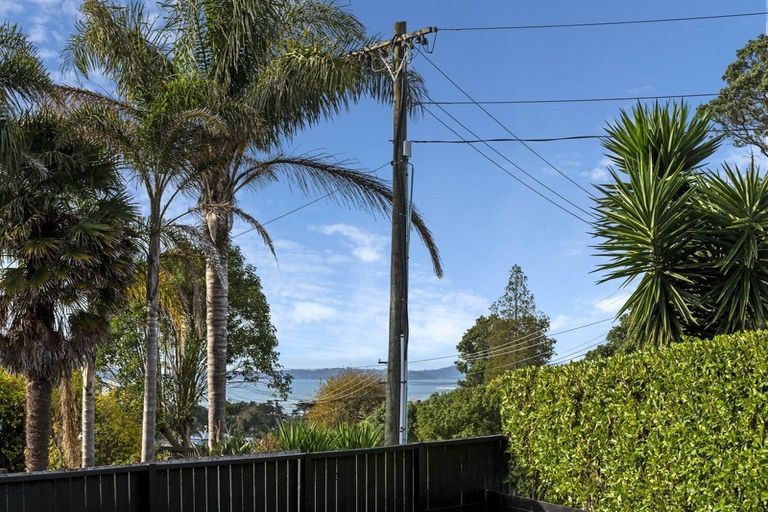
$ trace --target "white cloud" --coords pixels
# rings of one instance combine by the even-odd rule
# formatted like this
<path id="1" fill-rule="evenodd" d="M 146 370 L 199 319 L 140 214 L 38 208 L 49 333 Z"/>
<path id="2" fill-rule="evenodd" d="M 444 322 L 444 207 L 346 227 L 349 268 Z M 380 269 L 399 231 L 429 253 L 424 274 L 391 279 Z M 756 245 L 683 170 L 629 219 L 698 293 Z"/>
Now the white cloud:
<path id="1" fill-rule="evenodd" d="M 751 147 L 740 147 L 742 148 L 731 147 L 722 159 L 722 162 L 727 164 L 730 166 L 736 166 L 742 170 L 746 169 L 751 163 L 752 159 L 754 158 L 755 164 L 763 171 L 768 170 L 768 158 L 755 148 Z M 717 165 L 712 167 L 714 171 L 721 166 Z"/>
<path id="2" fill-rule="evenodd" d="M 294 303 L 290 316 L 294 322 L 301 324 L 321 321 L 334 318 L 337 314 L 336 309 L 314 302 L 302 302 L 304 301 Z"/>
<path id="3" fill-rule="evenodd" d="M 632 292 L 622 292 L 601 300 L 595 304 L 595 308 L 602 313 L 611 314 L 616 314 L 630 296 Z"/>
<path id="4" fill-rule="evenodd" d="M 573 320 L 571 316 L 564 314 L 558 314 L 555 318 L 551 320 L 550 325 L 550 331 L 556 331 L 573 324 Z"/>
<path id="5" fill-rule="evenodd" d="M 389 306 L 389 267 L 385 257 L 375 261 L 366 261 L 333 251 L 313 248 L 294 241 L 277 240 L 277 263 L 256 238 L 250 234 L 237 239 L 247 259 L 256 265 L 271 309 L 273 322 L 277 329 L 281 359 L 287 367 L 318 367 L 375 364 L 378 359 L 387 357 Z M 456 344 L 479 315 L 486 311 L 489 301 L 471 291 L 456 288 L 448 279 L 438 280 L 429 274 L 429 267 L 421 267 L 417 260 L 412 266 L 410 296 L 410 352 L 412 360 L 454 353 Z M 418 365 L 423 368 L 453 364 L 451 358 Z M 328 231 L 341 233 L 337 228 Z"/>
<path id="6" fill-rule="evenodd" d="M 319 227 L 318 231 L 324 234 L 329 235 L 339 234 L 346 239 L 352 249 L 352 253 L 355 257 L 364 262 L 372 262 L 379 261 L 382 257 L 382 252 L 386 243 L 386 239 L 382 236 L 368 233 L 354 226 L 346 224 L 333 224 Z"/>
<path id="7" fill-rule="evenodd" d="M 604 156 L 598 163 L 588 174 L 591 181 L 596 182 L 604 182 L 610 178 L 609 168 L 612 163 L 610 159 Z"/>

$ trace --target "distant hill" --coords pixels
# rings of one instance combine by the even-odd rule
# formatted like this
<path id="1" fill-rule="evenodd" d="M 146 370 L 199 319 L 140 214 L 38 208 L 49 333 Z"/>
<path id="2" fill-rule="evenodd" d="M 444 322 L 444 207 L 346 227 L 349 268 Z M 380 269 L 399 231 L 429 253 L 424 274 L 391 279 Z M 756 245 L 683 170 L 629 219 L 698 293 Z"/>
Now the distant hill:
<path id="1" fill-rule="evenodd" d="M 409 378 L 415 380 L 457 380 L 461 377 L 461 373 L 453 366 L 450 366 L 441 368 L 424 370 L 409 370 Z M 335 368 L 305 369 L 288 369 L 283 372 L 292 375 L 294 379 L 308 379 L 313 380 L 326 379 L 338 375 L 349 368 L 345 368 L 339 367 Z M 383 374 L 384 370 L 362 370 L 369 373 L 379 373 Z"/>

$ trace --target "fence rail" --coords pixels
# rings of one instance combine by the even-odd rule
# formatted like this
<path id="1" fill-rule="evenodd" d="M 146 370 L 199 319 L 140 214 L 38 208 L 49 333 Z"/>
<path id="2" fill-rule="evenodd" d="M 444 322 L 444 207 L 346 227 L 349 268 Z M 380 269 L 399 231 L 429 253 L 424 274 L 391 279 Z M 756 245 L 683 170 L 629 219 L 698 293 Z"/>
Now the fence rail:
<path id="1" fill-rule="evenodd" d="M 382 511 L 393 512 L 482 510 L 486 491 L 500 491 L 506 470 L 506 441 L 501 435 L 452 441 L 434 442 L 379 448 L 306 454 L 259 455 L 106 467 L 81 470 L 20 474 L 0 476 L 0 512 L 333 512 Z"/>

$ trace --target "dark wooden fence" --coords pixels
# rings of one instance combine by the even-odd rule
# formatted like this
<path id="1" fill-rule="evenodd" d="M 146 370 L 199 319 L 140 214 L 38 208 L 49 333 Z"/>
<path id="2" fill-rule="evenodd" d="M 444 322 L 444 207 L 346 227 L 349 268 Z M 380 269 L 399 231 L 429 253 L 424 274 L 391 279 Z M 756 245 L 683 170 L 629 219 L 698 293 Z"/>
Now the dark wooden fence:
<path id="1" fill-rule="evenodd" d="M 483 510 L 486 490 L 500 491 L 506 471 L 505 440 L 501 435 L 452 441 L 423 443 L 400 446 L 335 452 L 218 458 L 193 461 L 179 461 L 67 471 L 0 476 L 0 512 L 258 512 L 457 511 Z"/>

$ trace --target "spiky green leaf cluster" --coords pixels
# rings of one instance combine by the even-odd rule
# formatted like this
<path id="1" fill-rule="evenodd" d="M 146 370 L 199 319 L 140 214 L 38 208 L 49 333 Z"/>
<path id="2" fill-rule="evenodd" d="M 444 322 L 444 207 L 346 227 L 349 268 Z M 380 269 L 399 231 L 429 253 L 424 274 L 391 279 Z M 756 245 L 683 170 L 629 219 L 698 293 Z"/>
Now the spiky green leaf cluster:
<path id="1" fill-rule="evenodd" d="M 594 225 L 598 255 L 607 259 L 597 267 L 604 275 L 600 281 L 621 280 L 623 284 L 636 283 L 636 288 L 618 314 L 629 313 L 629 328 L 638 340 L 657 345 L 678 341 L 685 335 L 705 336 L 748 328 L 764 328 L 768 312 L 768 266 L 765 258 L 768 253 L 768 218 L 765 213 L 768 197 L 768 182 L 753 163 L 744 171 L 725 165 L 721 173 L 705 172 L 700 168 L 718 146 L 719 139 L 707 136 L 708 118 L 702 110 L 689 118 L 687 108 L 656 105 L 652 107 L 637 106 L 631 115 L 623 112 L 619 122 L 610 126 L 605 146 L 619 171 L 611 170 L 611 183 L 598 186 L 600 194 L 595 208 L 598 218 Z"/>

